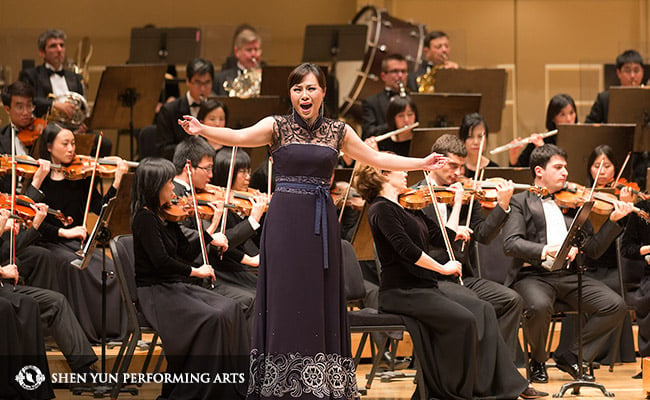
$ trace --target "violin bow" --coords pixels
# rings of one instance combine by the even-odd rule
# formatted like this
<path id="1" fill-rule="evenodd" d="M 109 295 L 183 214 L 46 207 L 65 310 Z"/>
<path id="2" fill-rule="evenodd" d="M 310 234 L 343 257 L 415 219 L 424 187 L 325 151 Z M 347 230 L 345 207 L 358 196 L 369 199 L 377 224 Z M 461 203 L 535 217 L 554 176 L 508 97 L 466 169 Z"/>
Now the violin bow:
<path id="1" fill-rule="evenodd" d="M 479 173 L 480 175 L 480 181 L 482 181 L 483 175 L 484 170 L 480 167 L 485 140 L 485 132 L 481 137 L 481 138 L 474 176 L 474 186 L 479 182 Z M 474 201 L 475 197 L 475 191 L 472 192 L 468 206 L 468 210 L 465 227 L 469 229 Z M 461 246 L 461 252 L 463 252 L 465 247 L 466 242 L 464 240 Z"/>
<path id="2" fill-rule="evenodd" d="M 188 181 L 190 188 L 192 199 L 192 204 L 196 221 L 201 250 L 202 259 L 204 265 L 208 265 L 208 259 L 205 240 L 200 216 L 198 210 L 198 205 L 196 197 L 195 188 L 193 184 L 191 165 L 191 161 L 188 159 L 186 162 L 186 172 L 188 177 Z M 214 289 L 213 279 L 210 283 L 212 289 Z"/>
<path id="3" fill-rule="evenodd" d="M 590 193 L 588 198 L 587 201 L 591 201 L 593 198 L 595 191 L 597 183 L 598 177 L 599 177 L 603 166 L 604 160 L 600 160 L 602 161 L 599 164 L 598 170 L 597 172 L 596 179 L 594 179 L 593 185 L 592 185 Z"/>
<path id="4" fill-rule="evenodd" d="M 360 163 L 356 162 L 352 170 L 350 179 L 349 180 L 342 202 L 341 208 L 338 219 L 339 223 L 342 221 L 342 218 L 345 206 L 351 190 L 352 184 L 353 181 L 357 171 L 357 167 Z"/>
<path id="5" fill-rule="evenodd" d="M 224 196 L 224 206 L 221 223 L 220 232 L 225 235 L 227 219 L 227 215 L 228 211 L 226 205 L 230 200 L 230 196 L 232 188 L 232 183 L 237 150 L 238 148 L 237 146 L 233 146 L 232 149 L 231 157 L 226 188 Z M 223 257 L 223 251 L 220 256 Z"/>
<path id="6" fill-rule="evenodd" d="M 10 215 L 14 215 L 16 206 L 17 179 L 16 168 L 16 133 L 15 128 L 13 124 L 11 124 L 11 130 L 12 134 L 11 143 L 11 163 L 12 167 L 11 188 L 12 195 Z M 13 221 L 10 233 L 10 263 L 15 265 L 16 261 L 16 253 L 15 249 L 16 245 L 16 235 Z M 14 292 L 16 288 L 16 280 L 14 280 L 13 286 Z"/>
<path id="7" fill-rule="evenodd" d="M 617 189 L 618 183 L 628 162 L 630 158 L 631 154 L 631 152 L 628 152 L 626 157 L 623 163 L 615 180 L 613 183 L 613 187 Z"/>
<path id="8" fill-rule="evenodd" d="M 82 227 L 86 227 L 87 220 L 90 206 L 94 184 L 98 162 L 101 143 L 103 138 L 103 133 L 104 132 L 100 131 L 98 139 L 95 157 L 92 171 L 91 178 L 84 215 Z M 81 242 L 81 248 L 83 248 L 83 239 Z"/>
<path id="9" fill-rule="evenodd" d="M 451 243 L 447 234 L 445 225 L 442 218 L 438 204 L 437 199 L 433 190 L 427 171 L 423 171 L 430 195 L 432 199 L 432 205 L 439 225 L 441 229 L 442 234 L 446 249 L 450 260 L 452 261 L 456 261 L 451 244 Z M 461 276 L 458 276 L 459 282 L 463 287 L 464 284 Z"/>

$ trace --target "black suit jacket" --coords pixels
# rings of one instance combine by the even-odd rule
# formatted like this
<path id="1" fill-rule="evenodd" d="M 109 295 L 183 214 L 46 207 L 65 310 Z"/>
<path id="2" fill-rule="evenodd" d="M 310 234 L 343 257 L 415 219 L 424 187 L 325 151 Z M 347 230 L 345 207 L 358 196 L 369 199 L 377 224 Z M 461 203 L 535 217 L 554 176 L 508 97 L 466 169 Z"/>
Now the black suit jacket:
<path id="1" fill-rule="evenodd" d="M 546 271 L 541 265 L 542 261 L 541 256 L 544 247 L 547 243 L 546 236 L 546 223 L 541 200 L 537 195 L 530 192 L 522 192 L 513 196 L 510 203 L 511 209 L 511 214 L 504 226 L 504 251 L 506 255 L 514 257 L 511 267 L 508 271 L 504 284 L 508 287 L 515 282 L 524 263 L 530 264 L 531 273 Z M 587 239 L 582 249 L 586 255 L 594 259 L 599 258 L 620 233 L 622 229 L 618 224 L 609 220 L 602 226 L 598 233 L 594 234 L 592 225 L 588 220 L 583 227 Z M 565 214 L 565 222 L 568 229 L 573 219 L 576 210 L 569 210 L 573 212 Z"/>
<path id="2" fill-rule="evenodd" d="M 36 107 L 33 115 L 40 117 L 44 115 L 52 103 L 52 99 L 48 99 L 48 95 L 52 94 L 52 88 L 50 80 L 50 76 L 44 65 L 39 66 L 21 71 L 18 79 L 29 84 L 34 88 L 34 103 Z M 85 92 L 82 80 L 82 76 L 73 72 L 68 70 L 64 70 L 64 77 L 69 90 L 80 94 L 85 95 Z"/>
<path id="3" fill-rule="evenodd" d="M 388 126 L 386 120 L 386 114 L 390 101 L 389 95 L 384 91 L 371 96 L 362 101 L 362 140 L 372 136 L 377 136 L 388 131 Z"/>
<path id="4" fill-rule="evenodd" d="M 11 154 L 11 123 L 0 130 L 0 154 Z M 0 191 L 3 193 L 10 193 L 11 189 L 11 174 L 9 174 L 4 176 L 0 177 Z"/>
<path id="5" fill-rule="evenodd" d="M 233 68 L 225 69 L 220 72 L 215 74 L 213 82 L 213 90 L 217 95 L 222 96 L 226 96 L 229 94 L 225 90 L 223 86 L 224 82 L 232 82 L 235 77 L 239 74 L 239 70 L 236 66 Z"/>
<path id="6" fill-rule="evenodd" d="M 178 120 L 185 115 L 190 115 L 190 108 L 186 94 L 175 100 L 162 106 L 156 119 L 156 124 L 158 132 L 158 146 L 161 156 L 170 160 L 172 159 L 175 148 L 177 144 L 189 137 L 182 127 L 178 124 Z"/>
<path id="7" fill-rule="evenodd" d="M 590 111 L 585 120 L 586 123 L 607 123 L 608 121 L 609 95 L 609 91 L 606 90 L 598 94 L 596 99 Z"/>

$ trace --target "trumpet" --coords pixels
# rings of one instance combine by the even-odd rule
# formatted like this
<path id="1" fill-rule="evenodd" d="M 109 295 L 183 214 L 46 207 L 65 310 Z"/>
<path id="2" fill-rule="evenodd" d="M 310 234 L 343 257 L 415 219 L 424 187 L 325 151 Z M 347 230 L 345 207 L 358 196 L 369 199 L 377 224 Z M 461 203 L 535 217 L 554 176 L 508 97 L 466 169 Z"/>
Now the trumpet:
<path id="1" fill-rule="evenodd" d="M 525 138 L 518 142 L 511 142 L 507 144 L 498 147 L 489 151 L 490 154 L 496 154 L 530 143 L 533 135 Z M 557 129 L 546 132 L 538 134 L 542 139 L 555 135 L 559 132 Z"/>

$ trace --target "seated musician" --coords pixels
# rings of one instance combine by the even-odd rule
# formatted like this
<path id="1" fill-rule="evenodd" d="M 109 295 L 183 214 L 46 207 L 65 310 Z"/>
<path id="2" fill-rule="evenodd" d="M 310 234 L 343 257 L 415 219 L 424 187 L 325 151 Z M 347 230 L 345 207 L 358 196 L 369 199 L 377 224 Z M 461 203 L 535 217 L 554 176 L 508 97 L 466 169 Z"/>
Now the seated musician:
<path id="1" fill-rule="evenodd" d="M 573 98 L 567 94 L 557 94 L 550 99 L 546 113 L 546 121 L 545 126 L 548 131 L 556 130 L 560 124 L 573 124 L 578 123 L 577 109 Z M 511 150 L 509 155 L 510 159 L 510 165 L 517 167 L 528 167 L 529 163 L 530 155 L 534 148 L 542 146 L 546 143 L 553 144 L 557 144 L 557 136 L 555 135 L 543 138 L 538 134 L 531 135 L 531 143 L 527 144 L 523 149 L 520 147 Z"/>
<path id="2" fill-rule="evenodd" d="M 173 101 L 165 104 L 161 109 L 156 119 L 156 124 L 158 133 L 158 137 L 147 137 L 146 140 L 157 140 L 160 156 L 171 160 L 173 156 L 174 150 L 177 144 L 189 137 L 179 125 L 177 121 L 184 115 L 191 115 L 197 118 L 200 107 L 202 101 L 210 96 L 212 89 L 212 78 L 214 73 L 214 69 L 211 62 L 200 58 L 196 58 L 188 63 L 186 67 L 186 83 L 188 90 L 185 95 L 180 97 Z M 144 136 L 141 140 L 145 140 Z"/>
<path id="3" fill-rule="evenodd" d="M 16 271 L 11 273 L 17 282 L 9 282 L 6 288 L 0 288 L 0 297 L 10 292 L 30 297 L 37 303 L 40 317 L 40 324 L 46 334 L 51 335 L 64 356 L 73 372 L 82 373 L 92 372 L 91 368 L 97 358 L 67 299 L 60 293 L 52 290 L 23 283 L 20 278 L 23 274 L 19 266 L 10 266 Z M 28 245 L 35 239 L 29 232 L 37 227 L 46 218 L 47 206 L 39 204 L 35 206 L 38 210 L 29 230 L 22 232 L 16 236 L 16 264 L 23 264 L 22 255 L 42 248 Z M 4 228 L 4 233 L 0 240 L 0 253 L 3 259 L 9 259 L 9 242 L 7 229 L 12 229 L 13 225 L 7 223 L 9 215 L 9 210 L 0 208 L 0 227 Z M 57 257 L 44 248 L 50 259 Z M 56 269 L 54 265 L 48 264 L 49 269 Z M 7 266 L 3 270 L 11 267 Z"/>
<path id="4" fill-rule="evenodd" d="M 398 171 L 382 171 L 364 165 L 359 172 L 356 185 L 363 198 L 370 203 L 368 217 L 382 270 L 379 300 L 380 311 L 403 315 L 414 342 L 414 351 L 421 365 L 423 378 L 412 398 L 419 398 L 419 392 L 427 398 L 464 399 L 475 398 L 537 398 L 547 395 L 528 386 L 526 379 L 519 374 L 499 333 L 494 311 L 491 305 L 473 296 L 450 297 L 437 287 L 439 276 L 456 276 L 462 274 L 462 265 L 456 261 L 436 261 L 425 252 L 431 246 L 438 248 L 444 247 L 441 228 L 420 211 L 405 210 L 398 202 L 398 195 L 406 189 L 406 173 Z M 454 232 L 447 228 L 448 235 L 454 236 Z"/>
<path id="5" fill-rule="evenodd" d="M 164 207 L 174 197 L 172 180 L 175 174 L 174 165 L 168 160 L 156 158 L 145 158 L 136 170 L 132 190 L 131 207 L 136 286 L 142 311 L 147 320 L 160 336 L 167 363 L 167 373 L 174 374 L 194 373 L 209 374 L 212 378 L 225 372 L 245 373 L 250 342 L 246 321 L 240 308 L 234 301 L 202 287 L 189 283 L 190 277 L 214 279 L 213 267 L 208 264 L 198 265 L 192 261 L 201 253 L 199 241 L 189 242 L 176 222 L 165 220 Z M 236 383 L 221 383 L 210 380 L 214 383 L 178 383 L 171 381 L 163 383 L 160 398 L 171 399 L 243 399 L 247 389 Z M 216 240 L 220 246 L 228 246 L 225 238 L 220 234 Z"/>
<path id="6" fill-rule="evenodd" d="M 207 99 L 201 103 L 197 117 L 200 122 L 208 126 L 217 127 L 225 127 L 227 124 L 228 110 L 225 104 L 215 99 Z M 206 139 L 210 145 L 211 145 L 215 152 L 219 152 L 224 146 L 210 138 Z"/>
<path id="7" fill-rule="evenodd" d="M 69 263 L 80 258 L 74 253 L 81 248 L 81 242 L 87 239 L 86 209 L 96 214 L 100 213 L 102 205 L 115 195 L 123 175 L 128 169 L 126 162 L 119 160 L 112 185 L 103 198 L 95 186 L 91 189 L 91 177 L 86 174 L 89 170 L 81 168 L 79 176 L 69 177 L 71 164 L 76 157 L 75 146 L 75 138 L 72 132 L 55 123 L 49 123 L 43 131 L 40 141 L 40 156 L 39 167 L 27 188 L 25 194 L 37 202 L 43 202 L 53 209 L 60 210 L 64 216 L 72 218 L 72 225 L 68 226 L 52 215 L 48 215 L 39 230 L 43 236 L 37 243 L 46 248 L 68 263 L 64 268 L 59 269 L 59 282 L 62 292 L 70 303 L 86 334 L 91 342 L 99 342 L 102 331 L 102 294 L 101 296 L 103 262 L 107 271 L 113 271 L 112 259 L 107 258 L 103 261 L 101 248 L 85 257 L 92 257 L 86 269 L 78 270 Z M 125 327 L 122 323 L 121 313 L 123 309 L 117 280 L 107 280 L 107 302 L 108 306 L 106 330 L 108 339 L 121 337 Z M 87 208 L 89 192 L 91 192 L 90 203 Z"/>
<path id="8" fill-rule="evenodd" d="M 407 60 L 400 54 L 390 54 L 382 60 L 380 77 L 385 86 L 383 91 L 368 97 L 362 101 L 362 138 L 364 139 L 386 133 L 389 129 L 386 116 L 391 98 L 401 93 L 400 86 L 405 89 L 408 70 Z M 383 149 L 380 144 L 380 150 Z"/>
<path id="9" fill-rule="evenodd" d="M 425 56 L 425 60 L 417 71 L 408 75 L 408 88 L 414 92 L 419 92 L 419 87 L 417 78 L 433 70 L 442 69 L 456 69 L 460 66 L 455 62 L 449 60 L 450 49 L 449 38 L 446 33 L 439 31 L 433 31 L 428 33 L 424 40 L 424 45 L 423 49 Z"/>
<path id="10" fill-rule="evenodd" d="M 524 327 L 531 347 L 530 372 L 532 382 L 548 382 L 545 362 L 548 357 L 546 346 L 550 321 L 557 299 L 577 308 L 577 290 L 578 279 L 575 259 L 578 248 L 572 248 L 568 256 L 569 268 L 551 272 L 543 266 L 552 263 L 565 238 L 575 210 L 564 214 L 552 197 L 562 190 L 567 180 L 566 153 L 555 145 L 545 144 L 531 152 L 530 167 L 536 186 L 546 188 L 551 196 L 543 198 L 529 192 L 517 193 L 510 202 L 512 210 L 504 228 L 504 252 L 514 258 L 507 275 L 505 284 L 510 285 L 523 297 L 526 305 Z M 583 333 L 584 347 L 584 361 L 591 362 L 615 331 L 619 329 L 627 311 L 623 299 L 603 283 L 586 275 L 583 280 L 583 293 L 582 310 L 591 316 L 586 320 Z M 617 201 L 613 211 L 596 235 L 588 221 L 583 227 L 586 237 L 582 252 L 593 259 L 599 258 L 623 228 L 617 222 L 631 211 L 631 205 Z M 578 344 L 576 338 L 566 352 L 553 354 L 557 367 L 575 379 L 594 380 L 593 376 L 586 374 L 579 376 Z"/>
<path id="11" fill-rule="evenodd" d="M 214 76 L 214 83 L 212 89 L 217 95 L 229 95 L 236 98 L 237 93 L 230 94 L 227 89 L 232 87 L 233 81 L 245 71 L 249 71 L 255 69 L 260 69 L 264 66 L 261 62 L 262 46 L 261 38 L 255 29 L 245 29 L 239 31 L 233 41 L 233 49 L 234 55 L 237 61 L 236 65 L 222 70 Z M 258 71 L 260 75 L 261 79 L 261 71 Z"/>
<path id="12" fill-rule="evenodd" d="M 629 49 L 618 55 L 616 59 L 616 74 L 619 80 L 620 86 L 627 87 L 637 87 L 643 85 L 644 71 L 644 64 L 643 59 L 639 52 L 633 49 Z M 599 93 L 590 111 L 585 120 L 586 123 L 608 123 L 609 97 L 609 89 Z"/>
<path id="13" fill-rule="evenodd" d="M 250 209 L 227 210 L 226 227 L 225 231 L 230 244 L 229 249 L 223 256 L 222 262 L 215 266 L 215 273 L 222 286 L 217 291 L 235 299 L 241 303 L 251 305 L 250 313 L 252 323 L 252 305 L 255 299 L 257 283 L 257 273 L 250 269 L 259 267 L 260 260 L 259 247 L 259 234 L 268 202 L 267 194 L 256 194 L 252 191 L 249 192 L 250 174 L 250 156 L 244 151 L 239 148 L 236 154 L 231 185 L 231 189 L 243 194 L 250 193 L 247 197 L 250 201 Z M 227 185 L 231 159 L 232 149 L 227 149 L 218 153 L 214 160 L 215 165 L 214 169 L 215 175 L 212 182 L 217 185 L 225 188 Z"/>
<path id="14" fill-rule="evenodd" d="M 639 260 L 645 266 L 643 276 L 637 290 L 631 297 L 631 304 L 634 308 L 636 313 L 636 319 L 638 326 L 638 344 L 639 354 L 642 360 L 650 355 L 650 296 L 647 294 L 650 293 L 650 225 L 636 214 L 631 214 L 629 218 L 622 237 L 621 246 L 621 252 L 622 256 L 633 260 Z M 650 214 L 650 199 L 646 199 L 636 203 L 636 207 Z M 643 378 L 643 372 L 640 372 L 633 377 Z"/>
<path id="15" fill-rule="evenodd" d="M 523 299 L 514 291 L 497 282 L 480 278 L 478 261 L 472 257 L 472 248 L 477 242 L 487 244 L 497 236 L 509 216 L 510 210 L 509 202 L 514 190 L 513 183 L 509 181 L 497 184 L 497 205 L 485 219 L 479 203 L 476 199 L 471 208 L 469 230 L 465 227 L 470 209 L 469 205 L 462 204 L 463 190 L 459 180 L 462 175 L 462 169 L 466 161 L 467 151 L 461 140 L 456 135 L 446 134 L 437 139 L 432 148 L 432 152 L 443 154 L 451 160 L 441 168 L 430 172 L 429 176 L 433 185 L 448 186 L 455 191 L 457 197 L 454 201 L 453 207 L 440 204 L 439 209 L 447 228 L 469 236 L 469 241 L 465 246 L 464 252 L 458 255 L 463 263 L 464 288 L 455 281 L 440 277 L 439 288 L 448 295 L 456 293 L 467 294 L 468 292 L 489 303 L 494 307 L 502 336 L 513 359 L 518 341 L 517 333 L 523 308 Z M 430 218 L 435 219 L 435 211 L 432 204 L 422 211 Z M 455 246 L 460 253 L 461 242 L 457 242 Z M 492 260 L 480 260 L 481 263 L 488 264 Z M 424 180 L 417 185 L 427 185 Z M 436 260 L 438 254 L 430 253 Z"/>
<path id="16" fill-rule="evenodd" d="M 484 156 L 487 143 L 487 136 L 489 132 L 487 125 L 483 117 L 478 113 L 472 113 L 464 116 L 462 120 L 458 135 L 461 140 L 464 144 L 467 151 L 467 155 L 465 159 L 465 166 L 464 173 L 467 178 L 474 178 L 475 172 L 477 168 L 477 160 L 480 165 L 479 168 L 482 169 L 488 167 L 498 167 L 498 164 Z M 484 140 L 483 147 L 483 153 L 480 157 L 478 156 L 482 140 Z"/>
<path id="17" fill-rule="evenodd" d="M 617 176 L 619 168 L 613 149 L 607 145 L 599 145 L 593 150 L 588 159 L 586 166 L 587 181 L 585 183 L 587 187 L 592 187 L 595 181 L 597 189 L 611 188 Z M 585 275 L 602 282 L 615 292 L 620 294 L 621 290 L 616 242 L 612 242 L 601 256 L 597 258 L 586 256 L 583 263 L 586 267 Z M 623 323 L 619 345 L 614 345 L 615 336 L 597 355 L 596 360 L 602 364 L 621 361 L 626 362 L 636 362 L 630 314 L 628 312 Z M 571 344 L 578 333 L 578 321 L 575 315 L 569 314 L 562 320 L 562 329 L 557 351 L 561 351 Z M 590 220 L 596 230 L 608 217 L 609 211 L 604 208 L 601 213 L 592 213 Z M 625 186 L 621 189 L 619 197 L 622 202 L 635 203 L 636 197 L 630 187 Z M 618 221 L 620 225 L 625 226 L 629 215 Z M 620 360 L 612 360 L 615 351 Z M 599 176 L 598 172 L 601 161 L 602 167 Z M 603 206 L 610 205 L 603 202 Z"/>
<path id="18" fill-rule="evenodd" d="M 29 148 L 18 139 L 18 133 L 24 129 L 29 129 L 34 121 L 33 113 L 35 109 L 33 101 L 34 95 L 34 91 L 31 86 L 21 81 L 16 81 L 2 90 L 1 98 L 5 110 L 10 119 L 9 124 L 4 127 L 0 131 L 0 154 L 11 154 L 12 150 L 12 145 L 11 141 L 13 128 L 16 134 L 15 141 L 14 139 L 16 155 L 27 155 Z M 2 192 L 7 193 L 10 191 L 10 181 L 4 178 L 1 188 Z"/>
<path id="19" fill-rule="evenodd" d="M 44 117 L 47 113 L 51 113 L 55 110 L 71 120 L 75 111 L 75 105 L 71 102 L 64 100 L 62 96 L 73 91 L 85 97 L 85 89 L 83 79 L 81 75 L 63 68 L 66 57 L 66 51 L 65 47 L 66 35 L 64 31 L 57 29 L 49 29 L 41 34 L 38 39 L 38 48 L 39 54 L 43 59 L 43 64 L 20 72 L 19 79 L 34 88 L 34 102 L 36 107 L 33 114 L 38 117 Z M 103 138 L 100 150 L 100 156 L 107 156 L 111 154 L 112 144 L 110 140 Z M 88 129 L 83 123 L 78 128 L 78 132 L 83 133 Z M 96 138 L 94 146 L 98 145 Z M 54 96 L 53 100 L 50 95 Z"/>

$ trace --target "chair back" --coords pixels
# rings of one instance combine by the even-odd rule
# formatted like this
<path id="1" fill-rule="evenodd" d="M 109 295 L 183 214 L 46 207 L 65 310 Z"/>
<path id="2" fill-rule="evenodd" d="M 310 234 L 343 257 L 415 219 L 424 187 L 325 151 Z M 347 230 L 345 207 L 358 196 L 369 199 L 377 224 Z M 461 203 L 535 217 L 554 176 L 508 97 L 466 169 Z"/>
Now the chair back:
<path id="1" fill-rule="evenodd" d="M 126 305 L 129 324 L 133 323 L 138 327 L 138 320 L 136 304 L 137 304 L 137 290 L 135 282 L 134 261 L 133 237 L 130 233 L 126 235 L 120 235 L 112 238 L 109 244 L 110 249 L 114 263 L 115 269 L 123 299 Z"/>
<path id="2" fill-rule="evenodd" d="M 622 238 L 620 235 L 616 240 L 616 244 L 619 278 L 621 285 L 621 295 L 626 302 L 626 303 L 630 304 L 629 295 L 630 294 L 638 289 L 642 280 L 646 266 L 645 261 L 630 259 L 622 256 L 621 251 L 621 246 Z"/>
<path id="3" fill-rule="evenodd" d="M 349 302 L 357 302 L 363 300 L 366 294 L 365 289 L 363 276 L 360 265 L 353 247 L 351 243 L 345 240 L 341 240 L 344 275 L 345 298 Z"/>

